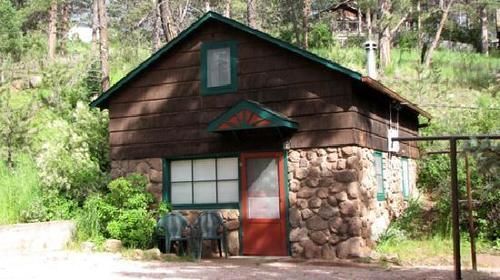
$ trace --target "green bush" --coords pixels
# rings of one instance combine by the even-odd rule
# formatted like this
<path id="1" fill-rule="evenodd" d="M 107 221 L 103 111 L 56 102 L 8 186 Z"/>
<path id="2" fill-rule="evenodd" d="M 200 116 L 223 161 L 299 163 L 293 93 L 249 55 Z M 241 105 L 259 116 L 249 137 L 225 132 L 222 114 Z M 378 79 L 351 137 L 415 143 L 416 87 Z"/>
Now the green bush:
<path id="1" fill-rule="evenodd" d="M 410 49 L 418 47 L 417 45 L 418 41 L 418 33 L 414 31 L 402 31 L 398 36 L 397 40 L 397 44 L 399 48 L 406 49 Z"/>
<path id="2" fill-rule="evenodd" d="M 125 246 L 143 248 L 149 246 L 151 243 L 156 221 L 155 217 L 158 210 L 154 210 L 152 207 L 154 200 L 152 196 L 146 189 L 147 183 L 147 179 L 141 175 L 134 174 L 123 178 L 118 178 L 112 181 L 108 185 L 108 193 L 103 196 L 95 195 L 88 198 L 78 216 L 78 238 L 81 240 L 91 239 L 92 240 L 101 240 L 104 238 L 113 238 L 122 240 Z M 161 211 L 165 211 L 166 206 L 162 204 Z"/>
<path id="3" fill-rule="evenodd" d="M 22 216 L 24 216 L 23 212 L 31 206 L 41 204 L 41 193 L 39 185 L 39 179 L 35 164 L 31 158 L 25 155 L 20 155 L 17 158 L 13 169 L 9 169 L 4 162 L 0 162 L 0 224 L 9 224 L 21 222 L 28 220 Z"/>
<path id="4" fill-rule="evenodd" d="M 324 23 L 320 23 L 316 24 L 311 28 L 309 42 L 309 47 L 314 48 L 323 48 L 335 45 L 335 41 L 330 30 L 328 25 Z"/>
<path id="5" fill-rule="evenodd" d="M 149 211 L 142 209 L 123 209 L 119 211 L 118 216 L 109 223 L 106 228 L 111 238 L 121 239 L 125 246 L 136 248 L 145 248 L 151 244 L 154 229 L 156 222 Z"/>

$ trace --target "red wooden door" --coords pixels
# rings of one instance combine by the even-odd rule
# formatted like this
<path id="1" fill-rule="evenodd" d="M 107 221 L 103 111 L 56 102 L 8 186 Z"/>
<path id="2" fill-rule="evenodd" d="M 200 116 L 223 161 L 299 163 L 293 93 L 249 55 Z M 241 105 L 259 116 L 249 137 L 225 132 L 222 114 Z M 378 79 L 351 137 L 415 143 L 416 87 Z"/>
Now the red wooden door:
<path id="1" fill-rule="evenodd" d="M 249 255 L 276 256 L 287 256 L 285 205 L 283 152 L 269 152 L 267 153 L 245 153 L 241 155 L 242 168 L 241 172 L 242 184 L 242 225 L 243 255 Z"/>

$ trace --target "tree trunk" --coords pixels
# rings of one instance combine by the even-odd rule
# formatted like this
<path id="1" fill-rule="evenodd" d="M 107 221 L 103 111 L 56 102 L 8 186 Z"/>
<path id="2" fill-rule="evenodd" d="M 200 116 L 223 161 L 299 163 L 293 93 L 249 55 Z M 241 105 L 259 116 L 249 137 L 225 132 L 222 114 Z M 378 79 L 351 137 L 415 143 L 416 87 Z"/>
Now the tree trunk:
<path id="1" fill-rule="evenodd" d="M 484 5 L 480 8 L 481 29 L 481 50 L 482 54 L 488 55 L 489 48 L 488 33 L 488 18 L 487 7 L 488 6 Z"/>
<path id="2" fill-rule="evenodd" d="M 357 13 L 358 11 L 358 18 L 357 16 L 358 22 L 358 29 L 357 27 L 358 36 L 360 36 L 362 31 L 362 15 L 361 10 L 358 6 Z"/>
<path id="3" fill-rule="evenodd" d="M 92 50 L 91 54 L 93 55 L 97 53 L 98 49 L 99 26 L 98 3 L 99 0 L 93 0 L 92 5 L 92 43 L 91 50 Z"/>
<path id="4" fill-rule="evenodd" d="M 61 25 L 59 35 L 60 40 L 59 38 L 61 48 L 61 52 L 64 53 L 66 52 L 66 45 L 69 29 L 69 16 L 70 18 L 69 12 L 70 12 L 69 8 L 69 4 L 66 0 L 62 3 L 61 12 Z"/>
<path id="5" fill-rule="evenodd" d="M 161 46 L 161 39 L 160 35 L 161 31 L 161 21 L 160 17 L 159 8 L 156 0 L 153 0 L 154 11 L 153 15 L 154 17 L 153 22 L 152 39 L 153 44 L 152 46 L 153 52 L 156 52 Z"/>
<path id="6" fill-rule="evenodd" d="M 55 0 L 51 2 L 49 13 L 48 35 L 48 59 L 49 61 L 53 61 L 55 57 L 57 38 L 57 0 L 56 2 Z"/>
<path id="7" fill-rule="evenodd" d="M 417 8 L 416 6 L 417 12 L 417 44 L 419 49 L 423 48 L 422 47 L 422 43 L 423 37 L 422 39 L 423 34 L 422 30 L 421 11 L 421 0 L 417 0 L 417 4 L 416 2 Z"/>
<path id="8" fill-rule="evenodd" d="M 371 12 L 370 8 L 367 8 L 366 15 L 367 26 L 368 36 L 368 40 L 371 40 L 372 38 L 372 27 Z"/>
<path id="9" fill-rule="evenodd" d="M 447 20 L 448 14 L 451 7 L 454 1 L 455 0 L 450 0 L 447 6 L 442 15 L 442 17 L 434 39 L 431 44 L 429 48 L 425 54 L 424 65 L 427 69 L 430 65 L 431 61 L 433 52 L 437 48 L 440 38 L 442 31 Z"/>
<path id="10" fill-rule="evenodd" d="M 247 21 L 249 26 L 256 29 L 258 28 L 257 24 L 256 5 L 256 1 L 258 0 L 247 0 Z"/>
<path id="11" fill-rule="evenodd" d="M 209 12 L 211 10 L 210 1 L 208 0 L 204 0 L 204 8 L 205 12 Z"/>
<path id="12" fill-rule="evenodd" d="M 379 37 L 379 58 L 381 67 L 384 68 L 390 65 L 391 59 L 391 35 L 390 26 L 388 22 L 391 17 L 391 4 L 390 0 L 382 0 L 379 2 L 381 14 L 381 20 L 379 21 L 380 29 L 379 27 L 380 32 Z"/>
<path id="13" fill-rule="evenodd" d="M 496 28 L 498 43 L 497 42 L 497 46 L 500 50 L 500 8 L 497 8 L 496 11 Z"/>
<path id="14" fill-rule="evenodd" d="M 110 84 L 109 74 L 108 49 L 108 38 L 107 19 L 107 15 L 106 11 L 105 0 L 98 0 L 99 29 L 100 53 L 101 69 L 102 75 L 101 86 L 103 91 L 105 91 L 109 88 Z"/>
<path id="15" fill-rule="evenodd" d="M 170 4 L 169 0 L 158 0 L 159 10 L 162 28 L 166 42 L 168 42 L 173 39 L 177 35 L 177 31 L 173 25 L 172 22 Z"/>
<path id="16" fill-rule="evenodd" d="M 304 49 L 308 49 L 309 45 L 309 17 L 311 13 L 311 0 L 303 0 L 303 18 L 302 22 L 303 36 L 303 41 L 302 41 Z"/>
<path id="17" fill-rule="evenodd" d="M 230 18 L 231 16 L 231 0 L 225 0 L 224 16 Z"/>

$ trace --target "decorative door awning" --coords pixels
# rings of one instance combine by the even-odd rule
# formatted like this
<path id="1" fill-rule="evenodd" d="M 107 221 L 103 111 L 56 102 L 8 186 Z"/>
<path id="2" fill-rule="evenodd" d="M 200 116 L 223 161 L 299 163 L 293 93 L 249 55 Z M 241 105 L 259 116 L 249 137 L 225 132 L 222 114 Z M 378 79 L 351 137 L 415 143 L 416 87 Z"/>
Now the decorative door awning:
<path id="1" fill-rule="evenodd" d="M 220 132 L 244 130 L 248 130 L 262 128 L 274 128 L 295 131 L 298 127 L 297 122 L 283 115 L 263 106 L 263 105 L 257 102 L 248 100 L 242 100 L 231 108 L 210 122 L 208 126 L 208 131 L 213 132 Z"/>

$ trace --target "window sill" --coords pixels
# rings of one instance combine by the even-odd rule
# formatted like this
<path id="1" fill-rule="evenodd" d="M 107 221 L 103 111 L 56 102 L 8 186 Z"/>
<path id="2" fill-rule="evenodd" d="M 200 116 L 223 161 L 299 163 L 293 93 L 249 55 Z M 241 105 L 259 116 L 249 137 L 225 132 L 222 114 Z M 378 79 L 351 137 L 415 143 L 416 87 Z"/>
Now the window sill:
<path id="1" fill-rule="evenodd" d="M 173 210 L 200 210 L 219 209 L 239 209 L 239 203 L 220 203 L 218 204 L 215 203 L 211 204 L 173 204 L 172 207 Z"/>

